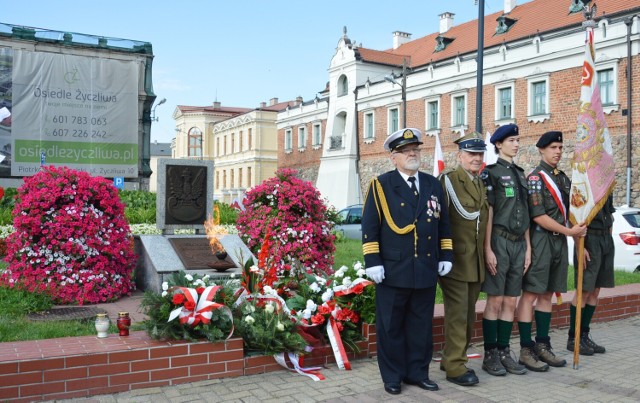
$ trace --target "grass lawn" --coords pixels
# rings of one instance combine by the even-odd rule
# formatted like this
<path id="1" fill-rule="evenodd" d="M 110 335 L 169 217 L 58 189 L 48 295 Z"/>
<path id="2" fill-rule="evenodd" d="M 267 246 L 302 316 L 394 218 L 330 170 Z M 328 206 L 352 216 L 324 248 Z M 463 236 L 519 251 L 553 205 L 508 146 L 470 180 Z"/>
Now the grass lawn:
<path id="1" fill-rule="evenodd" d="M 0 342 L 42 339 L 96 334 L 93 320 L 49 321 L 31 321 L 26 319 L 26 313 L 45 310 L 51 307 L 51 302 L 47 298 L 40 294 L 27 293 L 0 287 Z M 334 268 L 338 268 L 344 265 L 351 266 L 357 261 L 363 262 L 362 245 L 359 240 L 345 240 L 337 241 L 334 259 Z M 620 271 L 616 271 L 616 285 L 621 285 L 633 283 L 640 283 L 640 273 L 632 273 Z M 569 268 L 568 289 L 574 290 L 573 268 Z M 442 303 L 442 293 L 438 286 L 436 297 L 436 303 Z M 117 333 L 116 323 L 112 321 L 109 333 Z M 141 324 L 134 324 L 131 330 L 142 330 Z M 0 265 L 0 270 L 7 266 L 3 261 Z M 481 293 L 480 298 L 485 299 L 486 295 Z"/>

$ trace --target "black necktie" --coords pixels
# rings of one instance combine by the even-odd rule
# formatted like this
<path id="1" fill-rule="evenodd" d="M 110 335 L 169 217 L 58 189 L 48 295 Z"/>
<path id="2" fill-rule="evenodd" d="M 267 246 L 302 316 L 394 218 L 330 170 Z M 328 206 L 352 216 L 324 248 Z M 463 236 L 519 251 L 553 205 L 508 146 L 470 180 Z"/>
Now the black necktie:
<path id="1" fill-rule="evenodd" d="M 417 187 L 415 182 L 416 180 L 416 178 L 414 177 L 410 177 L 409 176 L 408 181 L 411 182 L 411 189 L 416 197 L 419 195 Z"/>

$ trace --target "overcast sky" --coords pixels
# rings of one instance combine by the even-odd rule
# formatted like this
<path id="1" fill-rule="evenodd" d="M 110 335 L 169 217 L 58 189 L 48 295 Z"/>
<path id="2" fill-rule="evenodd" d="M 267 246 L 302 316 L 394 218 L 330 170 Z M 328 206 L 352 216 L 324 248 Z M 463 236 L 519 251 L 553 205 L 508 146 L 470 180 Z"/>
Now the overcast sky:
<path id="1" fill-rule="evenodd" d="M 0 22 L 10 24 L 150 42 L 154 52 L 153 76 L 154 90 L 159 99 L 166 98 L 167 102 L 156 109 L 157 122 L 153 123 L 151 139 L 169 143 L 175 134 L 172 115 L 177 105 L 209 105 L 217 99 L 225 106 L 254 108 L 274 97 L 284 102 L 301 95 L 305 101 L 313 98 L 327 85 L 329 64 L 345 25 L 350 39 L 365 47 L 381 50 L 392 48 L 392 31 L 410 32 L 413 40 L 439 30 L 439 13 L 454 12 L 454 23 L 458 24 L 478 18 L 478 7 L 473 0 L 438 1 L 430 0 L 407 0 L 400 2 L 345 0 L 303 1 L 259 0 L 219 1 L 112 0 L 107 2 L 30 0 L 9 2 L 0 15 Z M 485 14 L 503 10 L 504 0 L 485 0 Z M 517 0 L 518 5 L 529 1 Z"/>

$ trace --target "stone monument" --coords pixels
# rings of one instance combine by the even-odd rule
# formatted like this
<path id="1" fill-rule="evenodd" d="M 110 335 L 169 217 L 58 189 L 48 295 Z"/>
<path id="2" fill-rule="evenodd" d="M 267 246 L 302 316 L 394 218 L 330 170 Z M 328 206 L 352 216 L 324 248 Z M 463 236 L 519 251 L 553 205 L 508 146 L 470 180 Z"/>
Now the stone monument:
<path id="1" fill-rule="evenodd" d="M 228 278 L 231 274 L 240 275 L 243 266 L 250 258 L 257 262 L 255 257 L 237 235 L 220 233 L 205 235 L 205 222 L 213 211 L 213 177 L 214 161 L 178 159 L 159 159 L 158 164 L 158 172 L 156 226 L 162 230 L 162 235 L 141 235 L 136 246 L 139 258 L 136 270 L 136 283 L 140 289 L 161 292 L 161 285 L 171 273 L 183 270 L 191 273 L 208 274 L 213 278 Z M 195 235 L 179 235 L 174 232 L 180 229 L 195 229 Z"/>

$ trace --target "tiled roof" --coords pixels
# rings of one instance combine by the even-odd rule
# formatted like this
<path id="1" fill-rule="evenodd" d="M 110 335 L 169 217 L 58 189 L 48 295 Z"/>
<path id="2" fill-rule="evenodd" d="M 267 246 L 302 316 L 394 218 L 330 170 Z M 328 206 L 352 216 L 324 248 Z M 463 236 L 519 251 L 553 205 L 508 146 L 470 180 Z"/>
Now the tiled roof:
<path id="1" fill-rule="evenodd" d="M 150 155 L 153 156 L 171 156 L 171 143 L 164 143 L 152 142 L 150 145 Z"/>
<path id="2" fill-rule="evenodd" d="M 245 113 L 254 110 L 249 108 L 231 107 L 226 107 L 202 106 L 192 106 L 178 105 L 177 108 L 183 113 L 203 112 L 216 113 L 239 114 Z"/>
<path id="3" fill-rule="evenodd" d="M 484 45 L 485 49 L 514 41 L 532 38 L 536 35 L 574 26 L 579 27 L 584 20 L 582 13 L 569 14 L 570 1 L 550 0 L 534 0 L 516 6 L 507 16 L 518 21 L 505 34 L 495 34 L 498 16 L 504 15 L 502 11 L 484 16 Z M 477 45 L 478 19 L 451 27 L 443 36 L 454 39 L 445 49 L 439 52 L 435 52 L 437 32 L 428 35 L 403 44 L 396 49 L 390 49 L 383 51 L 361 48 L 357 49 L 363 61 L 371 63 L 401 65 L 403 57 L 407 57 L 407 61 L 413 68 L 465 54 L 476 52 Z M 604 16 L 610 16 L 626 11 L 640 11 L 640 2 L 636 0 L 597 0 L 597 21 Z"/>

